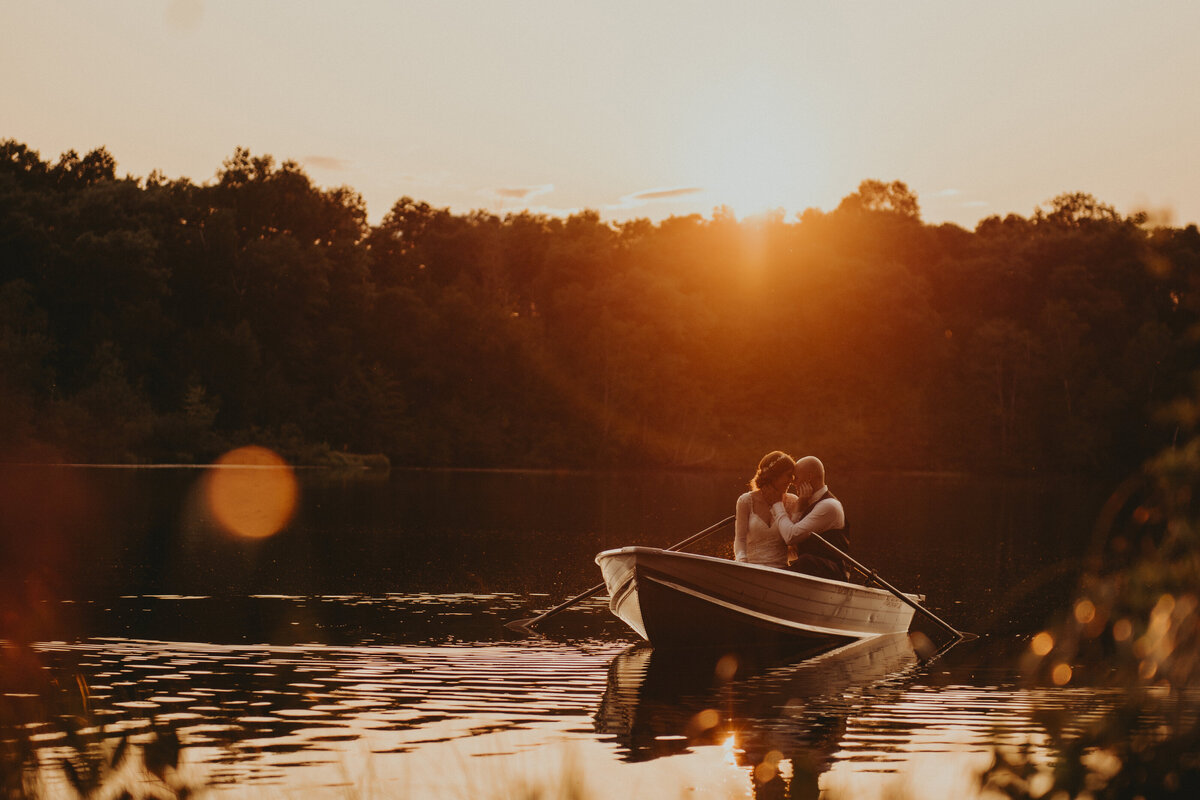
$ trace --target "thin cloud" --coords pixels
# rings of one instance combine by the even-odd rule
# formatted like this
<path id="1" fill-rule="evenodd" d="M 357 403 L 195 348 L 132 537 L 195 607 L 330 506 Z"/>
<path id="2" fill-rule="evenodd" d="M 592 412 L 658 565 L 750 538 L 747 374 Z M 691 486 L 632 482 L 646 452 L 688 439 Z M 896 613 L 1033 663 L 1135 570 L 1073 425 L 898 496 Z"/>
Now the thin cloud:
<path id="1" fill-rule="evenodd" d="M 631 199 L 649 202 L 659 200 L 671 199 L 698 193 L 704 190 L 699 187 L 687 187 L 674 189 L 645 191 L 631 195 Z"/>
<path id="2" fill-rule="evenodd" d="M 627 210 L 641 207 L 650 203 L 675 199 L 701 193 L 705 190 L 701 187 L 680 187 L 667 189 L 652 189 L 631 193 L 621 197 L 617 203 L 608 205 L 606 210 Z"/>
<path id="3" fill-rule="evenodd" d="M 306 165 L 315 168 L 337 171 L 346 171 L 350 169 L 350 165 L 348 161 L 334 157 L 317 155 L 310 155 L 302 158 L 302 162 Z"/>
<path id="4" fill-rule="evenodd" d="M 934 198 L 953 197 L 961 194 L 960 190 L 952 188 L 947 188 L 934 193 L 930 196 Z"/>
<path id="5" fill-rule="evenodd" d="M 544 184 L 542 185 L 520 187 L 504 187 L 491 190 L 491 193 L 500 198 L 507 200 L 521 200 L 534 197 L 551 192 L 554 188 L 554 184 Z"/>

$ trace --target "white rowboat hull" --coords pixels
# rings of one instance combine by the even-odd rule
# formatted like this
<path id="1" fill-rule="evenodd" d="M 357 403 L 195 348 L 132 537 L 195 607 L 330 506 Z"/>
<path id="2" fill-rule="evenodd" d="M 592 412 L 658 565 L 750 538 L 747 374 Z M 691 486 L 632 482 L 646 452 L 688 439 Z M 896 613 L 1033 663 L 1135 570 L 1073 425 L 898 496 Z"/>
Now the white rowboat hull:
<path id="1" fill-rule="evenodd" d="M 830 646 L 859 639 L 907 631 L 915 610 L 887 591 L 771 567 L 741 563 L 726 559 L 644 547 L 628 547 L 601 552 L 596 557 L 608 588 L 610 610 L 646 640 L 657 646 Z M 913 601 L 924 599 L 912 594 Z"/>

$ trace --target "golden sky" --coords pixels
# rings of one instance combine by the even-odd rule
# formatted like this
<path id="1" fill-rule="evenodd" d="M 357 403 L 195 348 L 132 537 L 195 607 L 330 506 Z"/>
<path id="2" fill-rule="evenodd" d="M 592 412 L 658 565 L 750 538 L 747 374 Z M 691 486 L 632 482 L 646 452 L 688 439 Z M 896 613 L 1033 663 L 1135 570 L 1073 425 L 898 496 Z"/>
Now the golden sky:
<path id="1" fill-rule="evenodd" d="M 349 185 L 363 194 L 375 222 L 404 194 L 458 211 L 481 208 L 500 213 L 528 208 L 557 215 L 591 207 L 610 220 L 710 212 L 723 203 L 742 216 L 770 208 L 832 208 L 865 178 L 905 181 L 920 197 L 924 219 L 972 226 L 988 214 L 1023 214 L 1064 191 L 1088 191 L 1124 213 L 1150 209 L 1175 226 L 1200 220 L 1200 46 L 1200 2 L 1013 1 L 770 2 L 438 0 L 4 0 L 0 138 L 16 138 L 51 160 L 67 149 L 109 148 L 121 174 L 145 175 L 153 169 L 205 183 L 237 146 L 299 162 L 320 186 Z"/>

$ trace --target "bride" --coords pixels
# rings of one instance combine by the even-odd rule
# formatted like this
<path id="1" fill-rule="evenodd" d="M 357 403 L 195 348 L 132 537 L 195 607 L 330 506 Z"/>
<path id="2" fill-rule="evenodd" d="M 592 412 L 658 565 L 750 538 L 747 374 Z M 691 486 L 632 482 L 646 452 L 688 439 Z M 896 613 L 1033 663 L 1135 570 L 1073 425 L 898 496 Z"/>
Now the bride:
<path id="1" fill-rule="evenodd" d="M 782 568 L 788 567 L 788 548 L 772 515 L 772 504 L 782 500 L 789 514 L 799 511 L 799 498 L 786 490 L 792 481 L 795 461 L 783 451 L 771 451 L 760 460 L 757 471 L 749 484 L 750 490 L 736 500 L 734 554 L 736 561 Z"/>

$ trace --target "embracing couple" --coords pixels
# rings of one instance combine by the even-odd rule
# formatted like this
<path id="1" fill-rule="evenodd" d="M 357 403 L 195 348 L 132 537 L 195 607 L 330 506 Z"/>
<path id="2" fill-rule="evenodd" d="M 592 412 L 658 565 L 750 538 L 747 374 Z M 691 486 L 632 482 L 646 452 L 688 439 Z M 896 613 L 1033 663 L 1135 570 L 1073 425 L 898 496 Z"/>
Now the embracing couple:
<path id="1" fill-rule="evenodd" d="M 821 577 L 845 581 L 849 579 L 849 573 L 841 558 L 811 534 L 817 534 L 844 552 L 849 550 L 849 527 L 842 504 L 828 489 L 823 463 L 815 456 L 806 456 L 797 461 L 782 451 L 773 451 L 762 458 L 746 492 L 737 499 L 734 550 L 736 561 L 789 569 Z M 789 563 L 789 548 L 795 548 L 796 558 Z"/>

